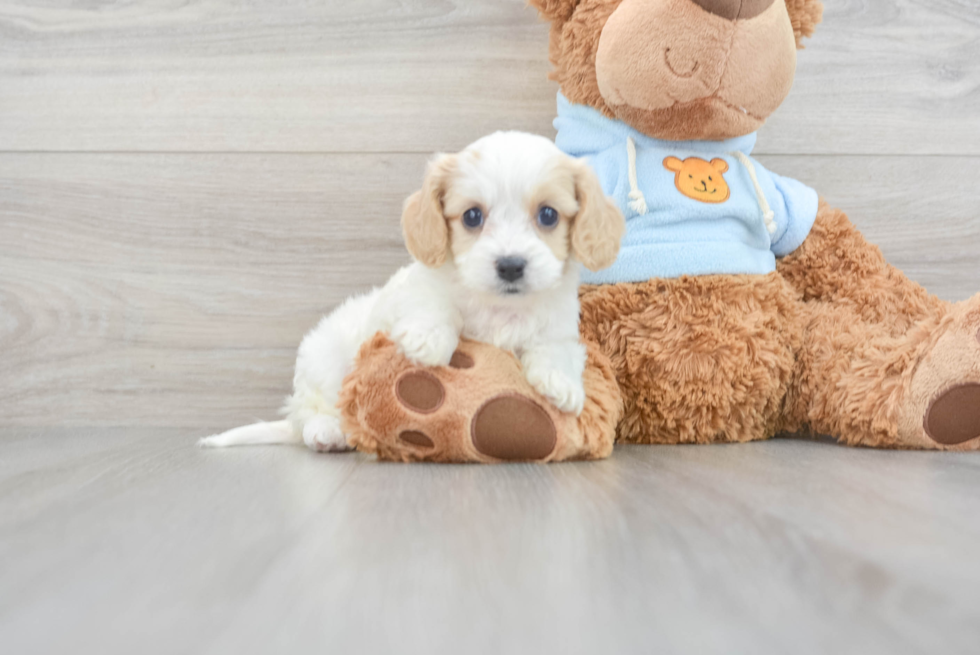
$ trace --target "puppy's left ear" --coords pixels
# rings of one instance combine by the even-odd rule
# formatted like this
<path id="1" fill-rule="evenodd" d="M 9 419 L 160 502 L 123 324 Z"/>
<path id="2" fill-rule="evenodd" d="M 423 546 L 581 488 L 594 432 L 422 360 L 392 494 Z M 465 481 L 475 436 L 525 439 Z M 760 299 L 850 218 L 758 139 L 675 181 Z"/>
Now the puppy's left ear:
<path id="1" fill-rule="evenodd" d="M 427 267 L 436 268 L 440 267 L 446 262 L 450 247 L 450 234 L 443 206 L 443 197 L 450 180 L 457 167 L 457 159 L 455 155 L 441 155 L 429 164 L 422 189 L 408 198 L 404 205 L 402 217 L 403 233 L 407 248 L 414 258 Z"/>
<path id="2" fill-rule="evenodd" d="M 606 197 L 596 175 L 588 164 L 583 160 L 573 161 L 577 199 L 580 208 L 572 223 L 571 242 L 572 250 L 576 258 L 591 271 L 597 271 L 608 267 L 615 263 L 626 228 L 623 216 L 616 204 Z"/>

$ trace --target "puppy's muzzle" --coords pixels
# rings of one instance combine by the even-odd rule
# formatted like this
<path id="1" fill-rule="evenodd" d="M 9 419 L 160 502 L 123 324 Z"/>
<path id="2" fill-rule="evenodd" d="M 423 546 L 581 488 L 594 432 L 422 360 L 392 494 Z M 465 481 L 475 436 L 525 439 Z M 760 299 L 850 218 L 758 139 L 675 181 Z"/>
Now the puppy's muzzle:
<path id="1" fill-rule="evenodd" d="M 525 269 L 527 265 L 527 260 L 520 257 L 504 257 L 496 260 L 496 268 L 498 277 L 507 282 L 513 283 L 524 277 Z"/>

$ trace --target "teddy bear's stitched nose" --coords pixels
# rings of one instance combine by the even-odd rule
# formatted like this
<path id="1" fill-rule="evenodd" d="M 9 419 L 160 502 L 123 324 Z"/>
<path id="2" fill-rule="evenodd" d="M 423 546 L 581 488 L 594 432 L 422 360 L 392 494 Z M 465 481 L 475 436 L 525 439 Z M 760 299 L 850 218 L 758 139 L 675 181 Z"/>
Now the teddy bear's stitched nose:
<path id="1" fill-rule="evenodd" d="M 747 20 L 759 15 L 771 6 L 775 0 L 691 0 L 696 4 L 708 12 L 730 20 Z"/>

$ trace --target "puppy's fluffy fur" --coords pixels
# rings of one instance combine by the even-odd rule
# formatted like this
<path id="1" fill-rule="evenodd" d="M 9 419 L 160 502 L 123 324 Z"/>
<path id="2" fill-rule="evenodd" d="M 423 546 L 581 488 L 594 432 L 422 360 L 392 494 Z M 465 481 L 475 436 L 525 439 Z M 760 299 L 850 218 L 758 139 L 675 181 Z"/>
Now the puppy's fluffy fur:
<path id="1" fill-rule="evenodd" d="M 361 344 L 379 331 L 387 332 L 407 357 L 423 366 L 448 366 L 461 335 L 508 350 L 519 356 L 529 382 L 562 411 L 581 413 L 585 398 L 582 380 L 586 353 L 579 336 L 578 261 L 595 271 L 614 263 L 625 226 L 618 208 L 606 199 L 592 170 L 583 162 L 569 158 L 544 137 L 512 132 L 487 136 L 456 155 L 440 155 L 430 164 L 421 190 L 406 200 L 402 220 L 405 241 L 416 262 L 398 271 L 384 287 L 347 300 L 305 337 L 298 352 L 293 392 L 284 409 L 287 420 L 243 427 L 201 441 L 206 446 L 302 441 L 311 448 L 326 451 L 347 449 L 336 405 L 344 377 L 350 371 Z"/>

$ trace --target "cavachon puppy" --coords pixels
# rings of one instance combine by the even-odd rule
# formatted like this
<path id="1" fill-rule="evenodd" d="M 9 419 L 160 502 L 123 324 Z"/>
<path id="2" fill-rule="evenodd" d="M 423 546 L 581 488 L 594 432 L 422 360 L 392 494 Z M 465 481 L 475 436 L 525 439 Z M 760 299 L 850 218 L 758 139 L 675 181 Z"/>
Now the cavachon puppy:
<path id="1" fill-rule="evenodd" d="M 218 447 L 237 445 L 302 442 L 315 450 L 334 451 L 348 449 L 336 406 L 345 375 L 350 372 L 361 345 L 379 331 L 387 333 L 407 358 L 423 366 L 448 366 L 461 336 L 509 350 L 519 358 L 529 383 L 563 412 L 581 413 L 585 399 L 582 377 L 587 355 L 579 335 L 579 267 L 598 270 L 614 264 L 626 225 L 618 208 L 605 197 L 596 176 L 585 162 L 568 157 L 545 137 L 513 132 L 501 132 L 483 138 L 456 155 L 438 155 L 429 165 L 422 189 L 406 200 L 402 220 L 405 241 L 416 262 L 398 271 L 384 287 L 347 300 L 306 336 L 299 349 L 292 393 L 283 410 L 287 420 L 247 426 L 201 440 L 201 446 Z"/>

